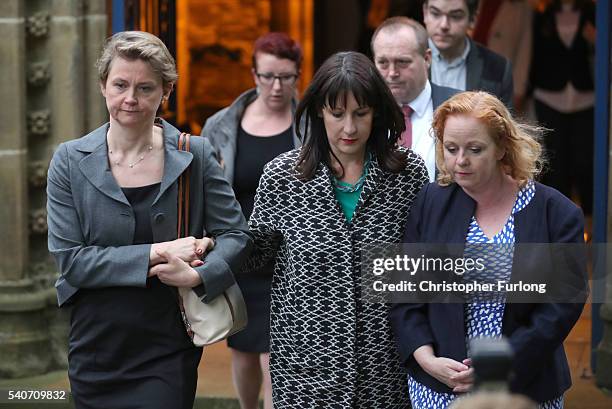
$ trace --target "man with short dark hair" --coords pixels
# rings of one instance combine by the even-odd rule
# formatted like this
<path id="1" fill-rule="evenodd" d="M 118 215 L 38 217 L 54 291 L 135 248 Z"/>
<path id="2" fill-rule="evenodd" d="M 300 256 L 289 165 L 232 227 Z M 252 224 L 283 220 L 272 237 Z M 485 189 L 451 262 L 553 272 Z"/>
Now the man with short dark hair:
<path id="1" fill-rule="evenodd" d="M 406 17 L 393 17 L 384 21 L 375 31 L 372 38 L 371 45 L 374 61 L 378 70 L 385 80 L 396 100 L 404 112 L 406 124 L 406 129 L 399 143 L 412 149 L 424 159 L 431 182 L 435 180 L 435 140 L 430 132 L 433 115 L 433 110 L 459 90 L 438 86 L 429 82 L 428 75 L 431 59 L 431 52 L 428 45 L 427 33 L 422 25 L 415 21 Z"/>
<path id="2" fill-rule="evenodd" d="M 512 108 L 512 101 L 513 85 L 511 64 L 508 60 L 483 46 L 472 41 L 467 34 L 474 21 L 478 7 L 478 0 L 426 0 L 423 5 L 424 21 L 429 37 L 429 45 L 432 51 L 431 81 L 437 84 L 464 90 L 482 90 L 493 94 L 503 101 L 507 107 Z"/>

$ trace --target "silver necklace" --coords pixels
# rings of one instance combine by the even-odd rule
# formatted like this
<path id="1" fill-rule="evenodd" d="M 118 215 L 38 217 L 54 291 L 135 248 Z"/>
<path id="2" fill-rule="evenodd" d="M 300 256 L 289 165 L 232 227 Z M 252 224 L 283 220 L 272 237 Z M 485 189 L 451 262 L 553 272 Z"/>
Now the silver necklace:
<path id="1" fill-rule="evenodd" d="M 143 161 L 145 157 L 149 152 L 153 150 L 153 149 L 152 145 L 148 145 L 145 152 L 139 156 L 137 160 L 131 163 L 128 163 L 128 167 L 131 168 Z M 117 166 L 121 166 L 121 163 L 117 160 L 113 160 L 113 163 Z M 108 151 L 110 155 L 113 155 L 113 151 L 114 150 L 110 149 Z"/>

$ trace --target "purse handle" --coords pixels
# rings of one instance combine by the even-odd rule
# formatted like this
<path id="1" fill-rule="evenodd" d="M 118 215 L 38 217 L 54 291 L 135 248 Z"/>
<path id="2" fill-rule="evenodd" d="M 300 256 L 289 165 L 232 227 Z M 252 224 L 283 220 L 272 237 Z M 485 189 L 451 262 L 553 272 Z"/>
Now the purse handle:
<path id="1" fill-rule="evenodd" d="M 188 235 L 189 227 L 189 204 L 190 182 L 190 173 L 191 165 L 179 176 L 178 183 L 178 195 L 177 234 L 177 238 L 185 237 Z M 193 343 L 194 337 L 194 333 L 186 313 L 182 296 L 181 297 L 180 291 L 177 291 L 177 298 L 182 320 L 189 338 Z M 181 133 L 178 140 L 178 150 L 190 152 L 190 139 L 191 135 L 187 133 Z"/>
<path id="2" fill-rule="evenodd" d="M 177 234 L 177 238 L 185 237 L 188 236 L 189 230 L 189 215 L 190 193 L 190 167 L 188 167 L 180 176 L 178 180 L 178 213 Z M 181 133 L 178 142 L 178 150 L 190 152 L 190 139 L 191 135 L 187 133 Z"/>

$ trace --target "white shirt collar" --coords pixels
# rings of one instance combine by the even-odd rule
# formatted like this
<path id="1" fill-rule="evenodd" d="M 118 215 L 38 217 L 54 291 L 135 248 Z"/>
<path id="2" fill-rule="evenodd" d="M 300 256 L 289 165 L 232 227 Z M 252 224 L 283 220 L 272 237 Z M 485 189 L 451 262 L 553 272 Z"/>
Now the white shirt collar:
<path id="1" fill-rule="evenodd" d="M 423 117 L 427 108 L 429 101 L 430 101 L 432 92 L 430 82 L 426 80 L 424 89 L 421 92 L 415 99 L 407 104 L 411 107 L 415 114 L 419 117 Z"/>

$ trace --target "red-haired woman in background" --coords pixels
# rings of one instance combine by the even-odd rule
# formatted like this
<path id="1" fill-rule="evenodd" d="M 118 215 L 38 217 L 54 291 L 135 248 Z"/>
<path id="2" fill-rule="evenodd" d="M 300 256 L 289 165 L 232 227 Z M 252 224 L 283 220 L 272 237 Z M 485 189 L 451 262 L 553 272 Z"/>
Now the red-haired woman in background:
<path id="1" fill-rule="evenodd" d="M 256 88 L 246 91 L 231 104 L 208 119 L 202 131 L 202 136 L 208 137 L 217 152 L 227 178 L 232 185 L 245 217 L 249 218 L 253 208 L 254 197 L 264 165 L 281 153 L 291 150 L 300 144 L 292 125 L 296 106 L 296 83 L 299 76 L 302 53 L 300 46 L 284 33 L 268 33 L 259 38 L 254 44 L 252 73 Z M 269 264 L 257 271 L 235 276 L 246 299 L 249 322 L 245 330 L 229 338 L 228 344 L 232 351 L 232 365 L 233 377 L 242 409 L 257 408 L 260 388 L 263 380 L 264 390 L 264 408 L 272 409 L 269 367 L 270 293 L 273 265 Z"/>

